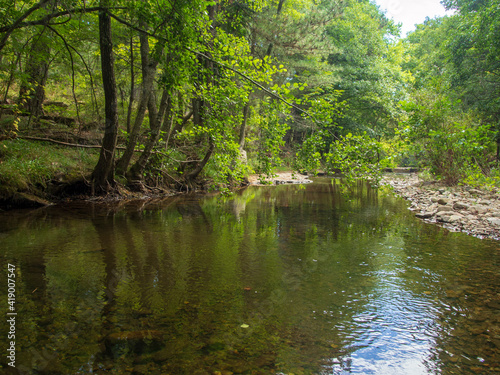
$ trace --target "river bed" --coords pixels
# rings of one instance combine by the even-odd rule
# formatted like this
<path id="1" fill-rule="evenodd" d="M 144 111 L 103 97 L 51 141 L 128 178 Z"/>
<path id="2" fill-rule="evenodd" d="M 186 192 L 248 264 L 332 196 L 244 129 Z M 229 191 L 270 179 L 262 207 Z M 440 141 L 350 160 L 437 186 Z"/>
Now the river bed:
<path id="1" fill-rule="evenodd" d="M 482 240 L 420 221 L 408 210 L 408 203 L 383 188 L 375 190 L 363 183 L 348 191 L 338 180 L 321 178 L 308 185 L 252 186 L 231 197 L 186 195 L 153 202 L 139 201 L 112 205 L 77 203 L 28 211 L 0 213 L 1 296 L 4 314 L 15 312 L 15 369 L 4 354 L 2 359 L 3 372 L 17 374 L 297 374 L 500 374 L 500 247 L 498 241 Z M 0 325 L 2 353 L 8 353 L 10 324 L 5 318 Z M 9 264 L 15 267 L 15 304 L 8 305 Z"/>

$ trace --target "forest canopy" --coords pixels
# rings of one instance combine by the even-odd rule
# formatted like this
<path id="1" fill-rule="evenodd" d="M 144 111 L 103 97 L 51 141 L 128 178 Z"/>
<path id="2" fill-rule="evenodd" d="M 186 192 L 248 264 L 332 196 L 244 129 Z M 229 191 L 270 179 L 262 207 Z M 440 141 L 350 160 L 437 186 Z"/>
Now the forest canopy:
<path id="1" fill-rule="evenodd" d="M 279 166 L 303 172 L 343 172 L 347 178 L 378 178 L 383 167 L 417 167 L 450 184 L 461 183 L 493 187 L 500 185 L 500 91 L 500 0 L 443 0 L 443 5 L 456 11 L 453 16 L 428 20 L 405 38 L 400 35 L 400 28 L 372 2 L 361 0 L 266 0 L 250 1 L 160 0 L 80 1 L 42 0 L 38 1 L 0 1 L 0 161 L 2 194 L 25 189 L 27 183 L 46 185 L 63 166 L 66 155 L 40 150 L 44 147 L 74 147 L 78 152 L 78 170 L 65 171 L 95 194 L 113 192 L 123 185 L 141 192 L 155 187 L 189 190 L 203 186 L 223 191 L 239 185 L 250 173 L 270 174 Z M 33 161 L 35 155 L 46 155 L 44 160 Z M 21 181 L 24 172 L 28 181 Z"/>

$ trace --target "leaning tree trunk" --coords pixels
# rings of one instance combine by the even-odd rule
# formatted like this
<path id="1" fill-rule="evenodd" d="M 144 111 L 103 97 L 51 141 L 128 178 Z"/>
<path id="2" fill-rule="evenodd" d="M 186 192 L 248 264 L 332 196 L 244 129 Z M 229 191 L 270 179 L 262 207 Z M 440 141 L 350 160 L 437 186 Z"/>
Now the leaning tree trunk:
<path id="1" fill-rule="evenodd" d="M 203 159 L 195 168 L 195 169 L 190 172 L 185 176 L 185 180 L 188 186 L 191 185 L 198 176 L 202 171 L 207 164 L 211 157 L 213 153 L 215 146 L 215 145 L 211 137 L 209 135 L 209 146 L 207 151 Z"/>
<path id="2" fill-rule="evenodd" d="M 101 7 L 105 8 L 99 14 L 99 36 L 103 85 L 105 100 L 105 130 L 99 159 L 92 175 L 92 180 L 93 190 L 97 192 L 106 192 L 112 189 L 115 185 L 114 178 L 114 157 L 116 146 L 118 130 L 117 97 L 116 81 L 114 71 L 114 61 L 112 45 L 111 20 L 106 8 L 109 4 L 109 0 L 101 0 Z"/>
<path id="3" fill-rule="evenodd" d="M 157 110 L 155 101 L 153 96 L 150 97 L 149 105 L 150 135 L 145 145 L 145 148 L 136 162 L 127 173 L 127 181 L 133 186 L 140 187 L 143 179 L 142 177 L 144 170 L 151 155 L 154 147 L 160 138 L 162 125 L 162 124 L 167 113 L 167 120 L 169 119 L 169 115 L 171 111 L 171 98 L 167 89 L 163 93 L 161 98 L 159 111 Z"/>
<path id="4" fill-rule="evenodd" d="M 152 95 L 158 61 L 155 61 L 150 55 L 148 37 L 145 33 L 140 34 L 140 47 L 142 66 L 142 93 L 133 127 L 128 136 L 128 141 L 126 149 L 117 163 L 117 174 L 125 175 L 130 164 L 136 146 L 139 139 L 140 131 L 145 115 L 149 100 Z"/>

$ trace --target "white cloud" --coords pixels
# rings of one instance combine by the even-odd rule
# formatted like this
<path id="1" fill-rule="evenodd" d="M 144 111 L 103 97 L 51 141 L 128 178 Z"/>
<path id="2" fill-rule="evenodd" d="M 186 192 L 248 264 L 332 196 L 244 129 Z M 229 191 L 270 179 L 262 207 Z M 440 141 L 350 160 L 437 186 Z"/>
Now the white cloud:
<path id="1" fill-rule="evenodd" d="M 388 17 L 394 19 L 396 23 L 402 23 L 402 37 L 406 36 L 407 32 L 411 31 L 415 29 L 415 24 L 420 24 L 424 22 L 427 17 L 433 18 L 439 16 L 449 15 L 453 12 L 447 12 L 444 7 L 440 4 L 440 0 L 375 0 L 376 4 L 385 12 Z"/>

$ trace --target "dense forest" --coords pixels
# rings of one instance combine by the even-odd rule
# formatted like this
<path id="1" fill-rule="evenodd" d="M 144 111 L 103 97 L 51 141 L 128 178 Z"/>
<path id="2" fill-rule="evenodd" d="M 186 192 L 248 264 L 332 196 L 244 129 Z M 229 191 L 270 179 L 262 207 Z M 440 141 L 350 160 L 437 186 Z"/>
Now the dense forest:
<path id="1" fill-rule="evenodd" d="M 407 36 L 400 36 L 400 28 L 372 2 L 365 0 L 118 0 L 78 0 L 2 1 L 0 10 L 0 194 L 4 199 L 21 192 L 63 195 L 72 193 L 103 194 L 120 191 L 125 186 L 131 191 L 193 190 L 201 187 L 223 191 L 239 186 L 250 173 L 272 174 L 278 167 L 304 172 L 341 171 L 349 178 L 377 178 L 383 168 L 401 166 L 419 167 L 430 178 L 438 178 L 451 185 L 459 183 L 490 188 L 500 187 L 500 0 L 443 0 L 443 6 L 455 11 L 453 16 L 427 20 Z"/>

